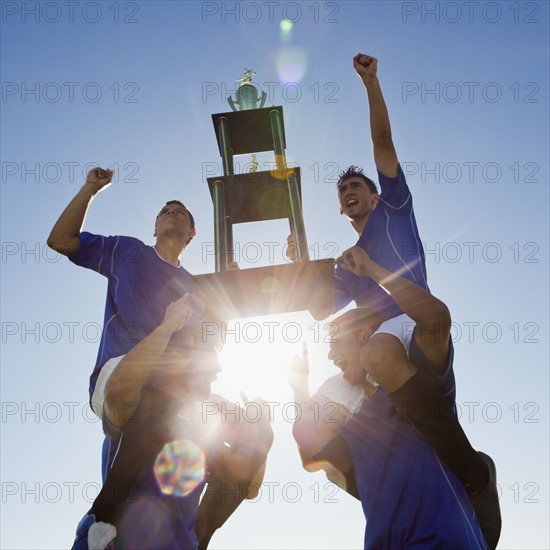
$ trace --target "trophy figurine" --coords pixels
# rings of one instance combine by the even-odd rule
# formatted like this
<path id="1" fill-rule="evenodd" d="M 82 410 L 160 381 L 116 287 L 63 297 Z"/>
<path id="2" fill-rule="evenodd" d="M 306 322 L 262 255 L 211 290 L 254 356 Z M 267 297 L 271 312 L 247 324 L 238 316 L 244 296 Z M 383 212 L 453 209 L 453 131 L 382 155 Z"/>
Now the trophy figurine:
<path id="1" fill-rule="evenodd" d="M 232 110 L 235 111 L 239 110 L 241 111 L 260 108 L 264 106 L 267 96 L 265 90 L 262 94 L 261 98 L 258 97 L 258 89 L 252 85 L 252 77 L 256 74 L 254 70 L 250 70 L 245 67 L 243 76 L 236 81 L 241 83 L 240 84 L 236 92 L 236 97 L 235 102 L 231 96 L 228 97 L 228 102 Z"/>

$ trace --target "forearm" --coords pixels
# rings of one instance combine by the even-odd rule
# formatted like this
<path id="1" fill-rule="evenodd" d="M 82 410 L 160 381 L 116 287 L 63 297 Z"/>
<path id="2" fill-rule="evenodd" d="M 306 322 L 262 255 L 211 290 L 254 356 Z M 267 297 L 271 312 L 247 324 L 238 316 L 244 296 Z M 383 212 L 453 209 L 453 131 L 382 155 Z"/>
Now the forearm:
<path id="1" fill-rule="evenodd" d="M 362 80 L 366 90 L 368 98 L 370 114 L 370 124 L 372 140 L 374 144 L 381 143 L 391 143 L 392 139 L 391 134 L 391 128 L 387 108 L 383 96 L 378 78 L 376 77 L 364 78 Z"/>
<path id="2" fill-rule="evenodd" d="M 80 244 L 80 239 L 79 235 L 85 219 L 88 208 L 96 192 L 92 185 L 86 182 L 64 210 L 52 229 L 47 241 L 49 247 L 66 256 L 74 255 L 78 251 Z"/>
<path id="3" fill-rule="evenodd" d="M 343 407 L 338 404 L 330 402 L 326 400 L 317 400 L 314 395 L 310 400 L 300 404 L 300 415 L 297 417 L 292 430 L 293 436 L 300 450 L 304 465 L 313 460 L 313 457 L 333 439 L 338 433 L 339 426 L 345 421 L 346 414 Z"/>
<path id="4" fill-rule="evenodd" d="M 154 371 L 159 360 L 164 352 L 173 333 L 173 329 L 162 324 L 128 352 L 118 365 L 108 380 L 105 395 L 105 402 L 107 411 L 111 409 L 116 410 L 125 404 L 138 402 L 140 393 L 143 387 L 146 386 Z"/>
<path id="5" fill-rule="evenodd" d="M 336 485 L 347 492 L 356 499 L 360 500 L 360 496 L 356 485 L 354 467 L 346 442 L 338 433 L 327 444 L 322 450 L 313 457 L 316 462 L 322 464 L 328 479 Z"/>
<path id="6" fill-rule="evenodd" d="M 206 490 L 199 507 L 196 526 L 196 533 L 199 540 L 199 550 L 206 549 L 215 531 L 221 527 L 245 499 L 256 498 L 263 480 L 267 455 L 252 449 L 236 449 L 232 446 L 218 464 L 214 467 L 215 471 L 211 473 Z"/>
<path id="7" fill-rule="evenodd" d="M 387 291 L 403 312 L 413 319 L 419 326 L 434 325 L 440 325 L 441 330 L 448 330 L 448 326 L 451 322 L 450 313 L 446 305 L 423 288 L 412 282 L 396 274 L 389 271 L 370 259 L 367 263 L 367 275 L 371 278 Z"/>

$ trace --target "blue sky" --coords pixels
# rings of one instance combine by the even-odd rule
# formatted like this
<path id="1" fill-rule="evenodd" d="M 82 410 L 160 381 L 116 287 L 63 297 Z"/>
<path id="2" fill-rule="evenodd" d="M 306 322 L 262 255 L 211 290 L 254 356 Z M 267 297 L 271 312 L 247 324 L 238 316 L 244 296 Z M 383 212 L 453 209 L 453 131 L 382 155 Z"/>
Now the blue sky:
<path id="1" fill-rule="evenodd" d="M 2 541 L 2 548 L 61 548 L 70 545 L 76 524 L 95 496 L 100 478 L 101 429 L 87 407 L 87 380 L 95 361 L 106 286 L 101 276 L 79 269 L 46 248 L 45 241 L 55 219 L 83 183 L 87 165 L 116 167 L 117 181 L 94 201 L 84 227 L 98 233 L 132 235 L 152 244 L 154 216 L 167 199 L 181 198 L 196 216 L 199 234 L 182 259 L 191 273 L 212 273 L 213 211 L 205 177 L 222 173 L 210 114 L 230 110 L 225 99 L 246 66 L 256 71 L 255 83 L 269 94 L 267 105 L 283 105 L 288 159 L 301 166 L 303 210 L 312 259 L 333 256 L 356 241 L 352 228 L 338 215 L 334 172 L 354 163 L 374 175 L 366 99 L 351 62 L 358 51 L 376 55 L 398 154 L 412 190 L 420 233 L 426 248 L 430 287 L 451 308 L 456 349 L 457 401 L 464 427 L 476 447 L 492 455 L 497 463 L 503 516 L 502 548 L 548 548 L 548 180 L 549 121 L 548 104 L 549 19 L 547 2 L 109 2 L 2 2 L 1 56 L 2 370 Z M 227 340 L 217 391 L 237 401 L 239 388 L 273 402 L 275 441 L 260 499 L 243 505 L 212 542 L 212 548 L 361 548 L 365 521 L 359 505 L 318 475 L 304 473 L 291 438 L 285 364 L 299 348 L 298 332 L 310 343 L 312 390 L 336 370 L 326 358 L 324 323 L 315 323 L 305 312 L 243 320 L 232 326 L 240 342 Z M 235 234 L 241 268 L 284 262 L 282 251 L 288 230 L 284 221 L 238 227 Z M 295 22 L 286 34 L 279 24 L 285 17 Z M 241 167 L 251 162 L 247 155 L 236 159 Z M 260 164 L 272 161 L 268 154 L 258 156 Z"/>

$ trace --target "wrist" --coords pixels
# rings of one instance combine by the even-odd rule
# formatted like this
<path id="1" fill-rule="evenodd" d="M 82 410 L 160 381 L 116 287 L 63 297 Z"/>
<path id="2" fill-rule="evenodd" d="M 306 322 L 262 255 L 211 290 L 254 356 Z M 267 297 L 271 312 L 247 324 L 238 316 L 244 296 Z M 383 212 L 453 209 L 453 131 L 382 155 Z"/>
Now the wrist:
<path id="1" fill-rule="evenodd" d="M 155 330 L 154 332 L 165 337 L 168 341 L 172 335 L 177 331 L 179 327 L 174 325 L 169 321 L 165 319 Z"/>
<path id="2" fill-rule="evenodd" d="M 88 193 L 92 196 L 95 196 L 99 191 L 96 184 L 92 181 L 86 180 L 83 186 L 82 185 L 82 190 L 86 191 Z"/>
<path id="3" fill-rule="evenodd" d="M 379 86 L 379 81 L 377 75 L 369 75 L 365 76 L 361 76 L 363 83 L 367 89 L 373 86 Z"/>

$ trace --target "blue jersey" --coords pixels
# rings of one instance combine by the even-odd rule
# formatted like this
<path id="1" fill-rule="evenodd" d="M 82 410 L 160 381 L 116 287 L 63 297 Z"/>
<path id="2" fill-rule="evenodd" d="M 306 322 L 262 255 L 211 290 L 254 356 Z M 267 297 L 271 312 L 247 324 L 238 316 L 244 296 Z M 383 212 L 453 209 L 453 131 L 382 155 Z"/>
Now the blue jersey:
<path id="1" fill-rule="evenodd" d="M 433 450 L 408 421 L 402 418 L 382 388 L 378 387 L 373 396 L 364 400 L 361 408 L 341 429 L 341 433 L 347 444 L 354 466 L 356 482 L 367 523 L 364 544 L 365 549 L 414 548 L 487 549 L 486 543 L 465 489 L 449 468 L 441 462 Z M 454 376 L 452 370 L 452 348 L 451 344 L 448 370 L 444 376 L 438 378 L 444 391 L 454 403 Z M 426 368 L 427 363 L 414 338 L 411 344 L 411 361 L 419 360 L 418 368 Z"/>
<path id="2" fill-rule="evenodd" d="M 394 178 L 389 178 L 378 172 L 381 191 L 380 199 L 376 207 L 370 214 L 358 241 L 357 245 L 366 251 L 372 260 L 391 272 L 396 273 L 428 290 L 424 251 L 420 239 L 414 213 L 411 195 L 401 168 L 399 165 L 399 174 Z M 337 312 L 354 299 L 358 307 L 369 307 L 386 319 L 398 316 L 403 313 L 394 301 L 378 284 L 368 277 L 359 277 L 337 265 L 335 276 L 335 306 Z"/>
<path id="3" fill-rule="evenodd" d="M 103 329 L 97 360 L 90 379 L 90 396 L 92 396 L 100 370 L 109 359 L 124 355 L 158 326 L 163 320 L 167 306 L 193 289 L 192 276 L 181 266 L 177 267 L 162 259 L 152 246 L 148 246 L 136 238 L 121 236 L 104 236 L 84 232 L 80 233 L 80 249 L 70 260 L 78 265 L 95 271 L 107 277 L 108 283 Z M 201 315 L 197 304 L 196 311 L 190 323 L 199 323 Z"/>

